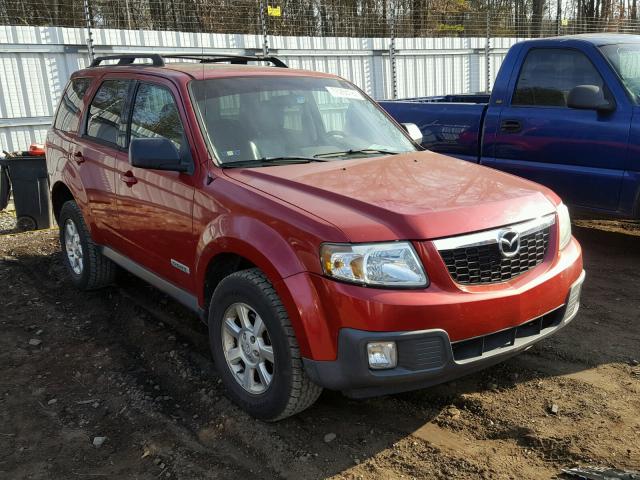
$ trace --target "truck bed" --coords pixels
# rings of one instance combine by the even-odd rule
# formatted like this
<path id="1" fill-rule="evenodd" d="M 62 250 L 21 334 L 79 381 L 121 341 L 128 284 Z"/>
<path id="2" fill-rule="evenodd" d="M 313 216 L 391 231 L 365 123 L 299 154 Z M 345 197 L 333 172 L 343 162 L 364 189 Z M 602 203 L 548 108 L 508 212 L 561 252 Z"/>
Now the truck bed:
<path id="1" fill-rule="evenodd" d="M 393 101 L 382 101 L 378 103 L 396 120 L 406 123 L 415 123 L 420 129 L 423 135 L 422 145 L 433 151 L 443 153 L 467 160 L 477 162 L 479 157 L 480 138 L 482 121 L 488 104 L 489 95 L 448 95 L 440 97 L 428 97 L 416 98 Z"/>
<path id="2" fill-rule="evenodd" d="M 490 94 L 478 93 L 480 94 L 454 94 L 438 96 L 419 97 L 396 100 L 401 102 L 422 103 L 462 103 L 485 104 L 489 103 Z"/>

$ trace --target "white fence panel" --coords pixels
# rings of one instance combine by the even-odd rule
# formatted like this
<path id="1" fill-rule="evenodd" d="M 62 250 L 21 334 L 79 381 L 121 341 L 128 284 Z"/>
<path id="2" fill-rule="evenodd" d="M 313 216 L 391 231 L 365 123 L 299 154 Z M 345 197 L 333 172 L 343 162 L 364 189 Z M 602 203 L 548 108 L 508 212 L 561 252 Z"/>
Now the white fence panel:
<path id="1" fill-rule="evenodd" d="M 0 150 L 10 151 L 27 148 L 30 143 L 44 141 L 47 129 L 52 120 L 58 100 L 71 73 L 88 65 L 85 29 L 51 27 L 0 26 Z M 397 98 L 461 93 L 474 93 L 486 90 L 485 38 L 396 38 Z M 282 58 L 291 67 L 334 73 L 350 80 L 376 99 L 392 98 L 393 92 L 389 38 L 269 37 L 270 52 Z M 100 29 L 93 32 L 96 55 L 123 53 L 253 53 L 261 51 L 263 38 L 257 35 L 205 34 L 181 32 Z M 517 39 L 508 38 L 491 39 L 490 62 L 490 76 L 492 82 L 508 49 Z"/>

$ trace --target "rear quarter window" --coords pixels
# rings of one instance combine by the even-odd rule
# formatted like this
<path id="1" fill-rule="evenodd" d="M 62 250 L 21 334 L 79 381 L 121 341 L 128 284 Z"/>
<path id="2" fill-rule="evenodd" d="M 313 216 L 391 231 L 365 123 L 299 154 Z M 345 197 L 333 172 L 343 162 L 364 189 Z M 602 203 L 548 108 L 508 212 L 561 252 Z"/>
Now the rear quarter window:
<path id="1" fill-rule="evenodd" d="M 83 101 L 83 99 L 91 83 L 91 79 L 87 78 L 75 78 L 70 81 L 61 99 L 60 103 L 54 123 L 54 128 L 66 132 L 77 132 L 80 121 Z"/>

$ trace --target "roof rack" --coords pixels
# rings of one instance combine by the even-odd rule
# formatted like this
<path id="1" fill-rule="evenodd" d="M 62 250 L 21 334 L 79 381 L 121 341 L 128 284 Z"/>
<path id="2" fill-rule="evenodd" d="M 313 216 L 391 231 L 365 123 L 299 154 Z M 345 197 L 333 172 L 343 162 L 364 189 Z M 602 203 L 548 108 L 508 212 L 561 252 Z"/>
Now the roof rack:
<path id="1" fill-rule="evenodd" d="M 254 55 L 220 54 L 215 54 L 175 54 L 163 55 L 163 58 L 170 58 L 196 60 L 200 63 L 219 63 L 228 62 L 232 64 L 247 64 L 250 62 L 258 62 L 260 61 L 272 63 L 275 67 L 284 68 L 289 68 L 282 60 L 274 56 Z"/>
<path id="2" fill-rule="evenodd" d="M 275 56 L 251 55 L 219 54 L 171 54 L 167 55 L 151 54 L 128 54 L 124 55 L 113 55 L 97 57 L 91 62 L 90 67 L 99 67 L 103 61 L 118 60 L 116 65 L 120 66 L 125 65 L 132 65 L 136 59 L 150 59 L 153 66 L 164 67 L 165 63 L 164 59 L 175 59 L 196 60 L 200 63 L 219 63 L 228 62 L 232 64 L 242 64 L 246 65 L 250 62 L 268 62 L 279 68 L 289 68 L 284 62 Z"/>
<path id="3" fill-rule="evenodd" d="M 164 66 L 165 64 L 162 58 L 159 54 L 128 54 L 124 55 L 113 55 L 97 57 L 91 62 L 90 67 L 95 67 L 99 66 L 104 61 L 114 60 L 118 60 L 117 65 L 129 65 L 133 64 L 136 59 L 151 59 L 154 66 Z"/>

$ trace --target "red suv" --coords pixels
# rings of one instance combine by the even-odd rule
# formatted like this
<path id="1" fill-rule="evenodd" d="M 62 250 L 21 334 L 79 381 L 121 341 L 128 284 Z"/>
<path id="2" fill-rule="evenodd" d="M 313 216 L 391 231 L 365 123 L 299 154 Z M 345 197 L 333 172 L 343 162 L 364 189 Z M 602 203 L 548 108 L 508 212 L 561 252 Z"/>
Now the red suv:
<path id="1" fill-rule="evenodd" d="M 334 75 L 290 69 L 274 57 L 190 56 L 186 62 L 148 54 L 145 63 L 133 62 L 141 56 L 101 57 L 86 69 L 73 74 L 61 100 L 46 148 L 52 199 L 66 265 L 75 286 L 90 290 L 112 283 L 118 265 L 139 276 L 192 309 L 208 324 L 212 354 L 230 397 L 255 417 L 275 421 L 310 407 L 324 387 L 363 397 L 425 387 L 486 367 L 522 351 L 568 324 L 576 315 L 584 275 L 580 247 L 572 236 L 568 211 L 557 196 L 545 187 L 504 173 L 422 150 L 416 125 L 398 125 L 356 86 Z"/>

